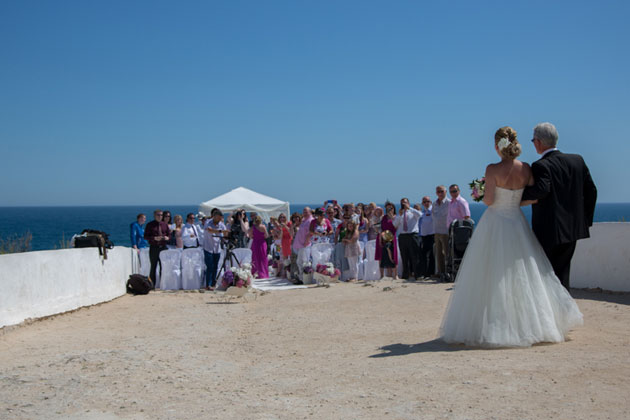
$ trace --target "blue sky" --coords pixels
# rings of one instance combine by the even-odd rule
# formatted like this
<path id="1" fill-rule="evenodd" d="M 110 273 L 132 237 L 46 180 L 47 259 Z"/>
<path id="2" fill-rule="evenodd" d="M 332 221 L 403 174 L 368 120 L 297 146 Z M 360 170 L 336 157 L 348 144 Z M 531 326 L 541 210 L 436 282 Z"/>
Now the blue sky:
<path id="1" fill-rule="evenodd" d="M 407 196 L 413 201 L 433 192 L 436 184 L 466 183 L 483 174 L 486 164 L 498 160 L 492 146 L 495 129 L 508 124 L 517 130 L 524 149 L 523 161 L 538 159 L 529 140 L 536 122 L 551 121 L 559 128 L 561 151 L 584 154 L 604 202 L 630 202 L 628 175 L 630 92 L 628 2 L 496 1 L 232 1 L 4 1 L 0 2 L 0 140 L 3 160 L 0 170 L 0 205 L 196 204 L 241 185 L 295 203 L 321 202 L 332 197 L 342 201 L 382 201 Z"/>

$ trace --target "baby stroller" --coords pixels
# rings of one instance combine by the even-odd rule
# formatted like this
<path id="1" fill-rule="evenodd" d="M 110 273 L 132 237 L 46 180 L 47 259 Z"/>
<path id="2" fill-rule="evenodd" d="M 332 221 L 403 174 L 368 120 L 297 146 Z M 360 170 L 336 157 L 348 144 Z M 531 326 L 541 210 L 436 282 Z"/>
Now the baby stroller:
<path id="1" fill-rule="evenodd" d="M 467 219 L 463 220 L 454 220 L 449 227 L 449 242 L 448 247 L 449 249 L 447 263 L 446 272 L 442 280 L 446 282 L 454 282 L 466 249 L 473 233 L 474 225 L 474 221 L 471 219 Z"/>

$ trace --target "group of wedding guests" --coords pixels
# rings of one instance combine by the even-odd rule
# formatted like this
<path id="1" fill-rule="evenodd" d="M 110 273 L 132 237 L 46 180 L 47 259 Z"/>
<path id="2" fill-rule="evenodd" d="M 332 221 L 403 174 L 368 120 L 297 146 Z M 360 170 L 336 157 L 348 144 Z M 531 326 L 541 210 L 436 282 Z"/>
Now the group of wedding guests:
<path id="1" fill-rule="evenodd" d="M 398 207 L 390 201 L 381 207 L 375 204 L 351 203 L 340 205 L 334 200 L 328 201 L 320 208 L 305 207 L 301 213 L 294 213 L 289 217 L 282 213 L 266 224 L 258 214 L 250 213 L 250 219 L 242 208 L 225 217 L 219 209 L 213 209 L 209 217 L 201 214 L 188 213 L 185 220 L 179 215 L 172 216 L 169 210 L 154 210 L 154 220 L 146 224 L 146 214 L 138 214 L 136 222 L 131 224 L 131 244 L 136 250 L 149 246 L 150 277 L 155 280 L 160 251 L 169 248 L 203 248 L 206 269 L 205 289 L 212 290 L 216 287 L 218 267 L 223 241 L 230 237 L 235 247 L 242 248 L 249 247 L 252 251 L 252 272 L 258 278 L 269 278 L 269 259 L 275 259 L 278 275 L 299 284 L 301 267 L 298 261 L 299 251 L 314 244 L 333 244 L 333 263 L 342 273 L 342 280 L 356 281 L 358 277 L 358 263 L 365 249 L 360 243 L 376 240 L 375 258 L 379 263 L 381 276 L 397 278 L 398 266 L 402 265 L 402 278 L 409 279 L 439 278 L 444 273 L 448 249 L 448 228 L 454 219 L 470 219 L 468 203 L 461 197 L 458 185 L 449 186 L 450 199 L 446 197 L 448 188 L 440 184 L 436 189 L 436 200 L 425 195 L 420 203 L 412 206 L 408 198 L 401 199 Z M 437 253 L 437 272 L 435 265 Z"/>
<path id="2" fill-rule="evenodd" d="M 409 279 L 439 278 L 445 271 L 445 265 L 448 249 L 448 228 L 455 219 L 470 219 L 469 205 L 460 195 L 460 188 L 454 184 L 449 187 L 451 198 L 446 197 L 447 188 L 441 184 L 435 188 L 437 197 L 433 202 L 429 196 L 423 197 L 421 203 L 412 207 L 408 198 L 401 199 L 399 209 L 393 202 L 387 202 L 382 208 L 373 203 L 347 203 L 342 206 L 333 201 L 327 201 L 323 207 L 314 210 L 309 207 L 304 208 L 302 214 L 294 213 L 289 221 L 283 213 L 276 219 L 271 220 L 271 235 L 275 243 L 281 250 L 279 275 L 298 283 L 300 268 L 298 258 L 300 250 L 313 244 L 327 243 L 334 244 L 333 263 L 342 273 L 342 280 L 355 281 L 358 275 L 358 260 L 366 247 L 358 245 L 375 239 L 375 258 L 379 263 L 381 276 L 397 278 L 398 264 L 402 265 L 402 278 Z M 438 268 L 436 272 L 434 251 L 437 253 Z"/>
<path id="3" fill-rule="evenodd" d="M 146 221 L 146 215 L 142 213 L 137 216 L 137 220 L 130 225 L 132 247 L 138 250 L 149 247 L 149 257 L 151 266 L 149 277 L 155 280 L 160 251 L 170 248 L 180 249 L 197 248 L 203 248 L 204 262 L 206 267 L 205 290 L 215 290 L 219 263 L 224 240 L 231 238 L 234 247 L 246 247 L 250 238 L 251 240 L 253 273 L 259 278 L 268 278 L 267 251 L 267 229 L 260 216 L 253 213 L 251 223 L 247 220 L 244 209 L 236 210 L 225 222 L 223 213 L 218 209 L 213 209 L 209 217 L 201 214 L 187 213 L 185 224 L 181 215 L 175 215 L 172 219 L 170 211 L 157 209 L 153 212 L 154 220 L 144 225 Z"/>

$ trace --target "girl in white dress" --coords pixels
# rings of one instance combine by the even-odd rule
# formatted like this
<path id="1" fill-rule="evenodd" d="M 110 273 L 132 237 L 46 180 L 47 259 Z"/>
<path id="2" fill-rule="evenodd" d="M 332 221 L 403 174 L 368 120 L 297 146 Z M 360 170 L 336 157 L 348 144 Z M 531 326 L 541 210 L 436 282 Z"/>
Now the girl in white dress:
<path id="1" fill-rule="evenodd" d="M 565 340 L 568 332 L 572 327 L 582 324 L 582 315 L 575 302 L 555 275 L 552 267 L 520 208 L 522 192 L 525 186 L 533 183 L 530 166 L 515 159 L 522 151 L 515 131 L 510 127 L 502 127 L 495 133 L 495 149 L 501 158 L 501 162 L 489 165 L 486 170 L 486 183 L 484 201 L 488 206 L 477 226 L 466 251 L 455 282 L 454 289 L 443 319 L 440 332 L 443 340 L 449 343 L 462 343 L 473 346 L 490 347 L 507 347 L 528 346 L 541 342 L 560 342 Z"/>

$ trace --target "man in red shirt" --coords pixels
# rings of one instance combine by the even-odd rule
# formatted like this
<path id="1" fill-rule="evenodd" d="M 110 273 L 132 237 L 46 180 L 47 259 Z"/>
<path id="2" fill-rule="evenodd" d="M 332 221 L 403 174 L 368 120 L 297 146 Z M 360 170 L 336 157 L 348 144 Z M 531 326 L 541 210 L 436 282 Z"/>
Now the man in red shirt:
<path id="1" fill-rule="evenodd" d="M 150 271 L 150 278 L 153 283 L 153 288 L 155 288 L 157 263 L 159 263 L 159 255 L 162 250 L 166 249 L 166 245 L 169 240 L 169 235 L 170 231 L 167 223 L 162 220 L 163 214 L 162 210 L 156 209 L 154 212 L 154 220 L 148 223 L 145 229 L 144 237 L 150 244 L 149 254 L 151 266 Z"/>

